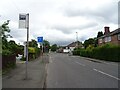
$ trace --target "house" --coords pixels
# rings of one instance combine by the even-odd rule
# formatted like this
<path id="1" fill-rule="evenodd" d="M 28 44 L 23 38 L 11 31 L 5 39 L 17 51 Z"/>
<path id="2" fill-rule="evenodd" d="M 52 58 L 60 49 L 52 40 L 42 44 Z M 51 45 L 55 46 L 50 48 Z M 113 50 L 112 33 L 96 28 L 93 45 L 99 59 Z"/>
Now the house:
<path id="1" fill-rule="evenodd" d="M 74 42 L 68 45 L 67 47 L 72 51 L 76 48 L 82 48 L 83 46 L 81 42 L 77 41 L 78 42 Z"/>
<path id="2" fill-rule="evenodd" d="M 104 35 L 98 38 L 98 45 L 102 45 L 107 43 L 111 43 L 116 45 L 120 45 L 120 28 L 117 29 L 111 32 L 110 33 L 110 29 L 109 28 L 111 27 L 104 27 Z"/>
<path id="3" fill-rule="evenodd" d="M 63 48 L 63 52 L 66 53 L 67 53 L 74 50 L 76 48 L 83 48 L 83 46 L 81 42 L 77 41 L 75 42 L 73 42 Z"/>

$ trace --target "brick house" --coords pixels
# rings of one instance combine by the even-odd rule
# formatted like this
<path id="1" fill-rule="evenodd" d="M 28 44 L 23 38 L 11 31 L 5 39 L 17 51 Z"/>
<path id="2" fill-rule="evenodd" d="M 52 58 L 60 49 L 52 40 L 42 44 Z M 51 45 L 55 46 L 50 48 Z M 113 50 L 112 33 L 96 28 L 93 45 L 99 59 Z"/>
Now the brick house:
<path id="1" fill-rule="evenodd" d="M 117 29 L 111 32 L 110 33 L 109 27 L 104 27 L 104 31 L 105 31 L 103 36 L 99 37 L 98 40 L 98 45 L 102 45 L 107 43 L 111 43 L 116 45 L 120 45 L 120 28 Z"/>

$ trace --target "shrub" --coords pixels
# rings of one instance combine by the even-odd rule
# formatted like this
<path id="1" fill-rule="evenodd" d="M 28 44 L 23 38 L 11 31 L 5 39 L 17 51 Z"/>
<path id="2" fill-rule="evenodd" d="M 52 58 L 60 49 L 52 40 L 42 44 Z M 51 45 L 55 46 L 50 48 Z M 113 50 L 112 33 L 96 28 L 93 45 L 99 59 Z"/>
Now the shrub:
<path id="1" fill-rule="evenodd" d="M 80 51 L 79 50 L 75 50 L 71 53 L 73 53 L 73 55 L 80 55 Z"/>
<path id="2" fill-rule="evenodd" d="M 89 46 L 85 49 L 78 49 L 73 51 L 73 55 L 78 55 L 86 57 L 94 58 L 104 60 L 118 62 L 120 62 L 120 46 L 110 44 L 106 44 L 98 47 Z"/>
<path id="3" fill-rule="evenodd" d="M 33 47 L 29 47 L 28 49 L 29 53 L 35 53 L 35 48 Z"/>
<path id="4" fill-rule="evenodd" d="M 80 55 L 81 48 L 75 48 L 73 52 L 72 51 L 73 55 Z"/>
<path id="5" fill-rule="evenodd" d="M 30 47 L 28 48 L 29 52 L 29 60 L 32 60 L 38 57 L 39 57 L 40 53 L 40 48 Z M 20 59 L 23 61 L 26 61 L 26 57 L 25 59 L 24 56 Z"/>
<path id="6" fill-rule="evenodd" d="M 19 60 L 26 61 L 26 59 L 23 55 L 22 58 Z"/>
<path id="7" fill-rule="evenodd" d="M 6 49 L 7 50 L 2 50 L 2 55 L 12 55 L 12 52 Z"/>
<path id="8" fill-rule="evenodd" d="M 39 57 L 40 56 L 40 52 L 41 52 L 40 48 L 35 48 L 36 53 L 35 51 L 35 57 Z"/>

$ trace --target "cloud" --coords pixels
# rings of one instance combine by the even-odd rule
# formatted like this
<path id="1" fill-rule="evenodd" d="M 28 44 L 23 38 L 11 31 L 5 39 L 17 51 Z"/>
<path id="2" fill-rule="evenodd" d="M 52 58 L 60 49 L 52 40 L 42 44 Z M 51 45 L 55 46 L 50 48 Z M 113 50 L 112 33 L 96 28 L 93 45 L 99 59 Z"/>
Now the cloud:
<path id="1" fill-rule="evenodd" d="M 81 30 L 94 27 L 98 25 L 97 23 L 88 23 L 86 24 L 74 26 L 67 26 L 61 25 L 57 25 L 51 28 L 54 29 L 61 31 L 66 34 L 73 33 L 77 30 L 79 30 L 77 29 Z"/>
<path id="2" fill-rule="evenodd" d="M 117 24 L 118 16 L 118 5 L 117 0 L 115 1 L 117 2 L 113 1 L 105 3 L 100 3 L 99 6 L 95 7 L 93 4 L 92 8 L 90 3 L 90 7 L 84 7 L 84 8 L 80 6 L 81 7 L 77 8 L 73 6 L 69 7 L 64 10 L 66 16 L 71 17 L 79 17 L 77 16 L 85 17 L 89 19 L 95 19 L 101 22 L 105 22 L 108 23 L 113 22 L 111 23 Z"/>
<path id="3" fill-rule="evenodd" d="M 0 4 L 0 24 L 4 22 L 2 21 L 10 20 L 10 24 L 9 26 L 11 30 L 11 34 L 16 42 L 20 42 L 22 44 L 25 40 L 26 42 L 26 29 L 19 29 L 18 26 L 18 19 L 19 13 L 29 13 L 30 15 L 30 31 L 29 29 L 30 36 L 29 40 L 33 39 L 37 40 L 38 35 L 39 36 L 42 36 L 52 44 L 56 43 L 57 44 L 62 45 L 66 45 L 76 40 L 76 36 L 75 32 L 78 32 L 79 36 L 79 40 L 83 42 L 86 39 L 93 37 L 95 37 L 98 31 L 104 31 L 104 26 L 110 26 L 111 30 L 111 31 L 116 29 L 118 26 L 117 24 L 118 14 L 117 10 L 118 6 L 118 0 L 36 0 L 38 1 L 32 0 L 2 0 Z"/>

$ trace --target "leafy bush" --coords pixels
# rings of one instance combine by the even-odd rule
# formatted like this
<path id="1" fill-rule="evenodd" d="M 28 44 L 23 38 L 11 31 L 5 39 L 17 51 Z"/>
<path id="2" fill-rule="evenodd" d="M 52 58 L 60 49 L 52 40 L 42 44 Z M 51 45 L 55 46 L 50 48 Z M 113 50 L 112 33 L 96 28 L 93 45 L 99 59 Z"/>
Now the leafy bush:
<path id="1" fill-rule="evenodd" d="M 79 50 L 75 50 L 71 53 L 73 53 L 73 55 L 80 55 L 80 51 Z"/>
<path id="2" fill-rule="evenodd" d="M 35 57 L 39 57 L 40 56 L 40 52 L 41 52 L 40 48 L 35 48 L 36 53 L 35 51 Z"/>
<path id="3" fill-rule="evenodd" d="M 29 60 L 33 60 L 38 57 L 39 57 L 40 53 L 40 48 L 30 47 L 28 48 L 29 52 Z M 26 58 L 24 56 L 20 59 L 23 61 L 26 61 Z"/>
<path id="4" fill-rule="evenodd" d="M 80 53 L 80 56 L 88 57 L 93 58 L 104 60 L 118 62 L 120 62 L 120 46 L 110 44 L 106 44 L 98 47 L 89 46 L 85 49 L 77 50 L 72 51 L 74 52 L 74 55 L 77 55 L 75 54 L 79 55 Z"/>
<path id="5" fill-rule="evenodd" d="M 22 58 L 19 60 L 26 61 L 26 59 L 23 55 Z"/>
<path id="6" fill-rule="evenodd" d="M 75 48 L 73 52 L 72 50 L 73 55 L 80 55 L 80 53 L 82 49 L 80 48 Z"/>
<path id="7" fill-rule="evenodd" d="M 119 61 L 120 59 L 118 54 L 120 53 L 119 50 L 120 50 L 120 46 L 110 45 L 112 44 L 105 44 L 107 45 L 103 45 L 99 47 L 94 48 L 91 53 L 93 54 L 92 57 L 98 59 L 106 60 L 111 61 Z"/>
<path id="8" fill-rule="evenodd" d="M 31 60 L 37 58 L 40 54 L 40 49 L 35 47 L 31 47 L 27 48 L 29 49 L 29 60 Z"/>
<path id="9" fill-rule="evenodd" d="M 6 49 L 7 50 L 2 50 L 2 55 L 12 55 L 12 52 Z"/>
<path id="10" fill-rule="evenodd" d="M 35 48 L 33 47 L 29 47 L 28 49 L 29 53 L 35 53 Z"/>

